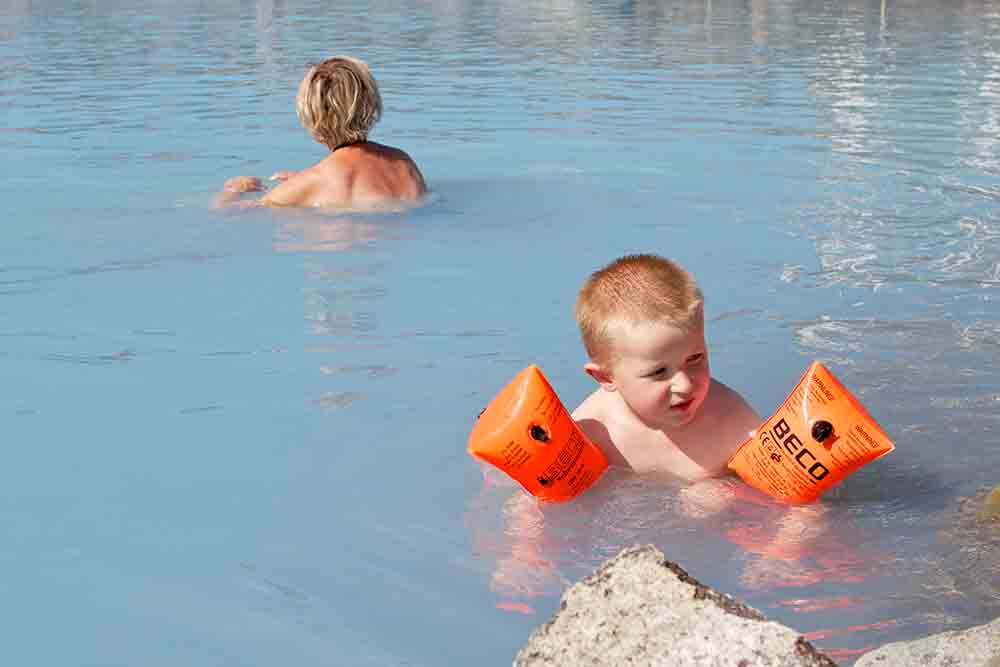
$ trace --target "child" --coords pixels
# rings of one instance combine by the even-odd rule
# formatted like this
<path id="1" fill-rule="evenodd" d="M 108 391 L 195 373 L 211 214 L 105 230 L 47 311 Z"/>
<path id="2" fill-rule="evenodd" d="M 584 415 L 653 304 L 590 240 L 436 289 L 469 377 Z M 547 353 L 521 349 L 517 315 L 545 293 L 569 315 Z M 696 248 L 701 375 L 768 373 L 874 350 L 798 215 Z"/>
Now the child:
<path id="1" fill-rule="evenodd" d="M 315 165 L 298 172 L 278 171 L 269 180 L 281 182 L 259 200 L 239 202 L 240 193 L 264 190 L 259 178 L 242 176 L 229 179 L 215 202 L 216 207 L 236 204 L 244 207 L 257 205 L 326 207 L 364 209 L 379 207 L 391 202 L 414 202 L 426 194 L 426 186 L 420 171 L 409 155 L 399 149 L 368 141 L 368 134 L 381 115 L 382 103 L 377 85 L 366 64 L 354 58 L 339 56 L 310 67 L 300 84 L 296 101 L 296 110 L 301 123 L 316 140 L 330 148 L 330 154 Z"/>
<path id="2" fill-rule="evenodd" d="M 749 558 L 740 580 L 750 589 L 844 580 L 859 581 L 876 573 L 851 546 L 851 530 L 830 531 L 824 505 L 785 507 L 732 479 L 711 479 L 725 475 L 728 461 L 763 420 L 737 392 L 711 377 L 704 328 L 703 296 L 692 276 L 674 262 L 653 254 L 623 256 L 590 276 L 577 297 L 576 316 L 589 359 L 584 368 L 601 386 L 572 413 L 579 426 L 624 472 L 661 472 L 690 481 L 676 491 L 676 506 L 685 517 L 702 520 L 727 509 L 737 513 L 714 525 Z M 610 543 L 609 527 L 596 520 L 594 534 L 574 535 L 572 545 L 559 541 L 567 532 L 565 520 L 553 530 L 546 527 L 550 508 L 525 493 L 512 495 L 503 505 L 505 528 L 488 534 L 499 541 L 483 551 L 497 553 L 490 586 L 501 598 L 499 608 L 531 614 L 530 600 L 562 585 L 564 564 Z M 602 482 L 572 503 L 585 518 L 615 493 L 614 487 Z M 623 498 L 643 491 L 622 487 Z"/>
<path id="3" fill-rule="evenodd" d="M 609 460 L 638 472 L 663 471 L 692 481 L 725 474 L 727 462 L 762 420 L 738 393 L 710 376 L 708 348 L 704 336 L 703 296 L 692 276 L 674 262 L 653 254 L 623 256 L 592 275 L 580 291 L 576 305 L 577 320 L 589 360 L 583 368 L 601 385 L 572 414 L 584 433 L 603 449 Z"/>

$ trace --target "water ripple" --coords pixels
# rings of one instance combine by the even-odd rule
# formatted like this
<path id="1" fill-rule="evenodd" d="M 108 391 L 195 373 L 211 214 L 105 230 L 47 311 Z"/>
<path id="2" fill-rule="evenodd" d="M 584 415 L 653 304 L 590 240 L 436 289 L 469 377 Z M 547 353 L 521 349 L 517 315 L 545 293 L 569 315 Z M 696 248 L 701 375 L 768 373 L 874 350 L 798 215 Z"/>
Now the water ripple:
<path id="1" fill-rule="evenodd" d="M 365 394 L 357 392 L 333 392 L 323 394 L 320 398 L 315 401 L 319 406 L 325 409 L 338 409 L 346 407 L 365 398 Z"/>

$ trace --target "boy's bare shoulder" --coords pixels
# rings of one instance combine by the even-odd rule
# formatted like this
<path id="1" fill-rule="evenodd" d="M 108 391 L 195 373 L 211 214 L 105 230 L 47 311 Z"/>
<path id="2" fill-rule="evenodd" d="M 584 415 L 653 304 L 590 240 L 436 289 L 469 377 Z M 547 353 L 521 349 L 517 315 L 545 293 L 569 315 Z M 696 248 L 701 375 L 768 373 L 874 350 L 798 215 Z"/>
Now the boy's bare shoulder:
<path id="1" fill-rule="evenodd" d="M 609 409 L 607 404 L 608 394 L 599 389 L 590 394 L 571 414 L 572 418 L 585 435 L 601 449 L 612 465 L 618 465 L 628 467 L 628 463 L 616 444 L 614 433 L 620 431 L 620 425 L 616 424 L 615 412 Z"/>
<path id="2" fill-rule="evenodd" d="M 723 407 L 741 412 L 749 412 L 755 415 L 757 414 L 741 394 L 724 383 L 712 377 L 710 394 L 715 402 L 716 401 Z"/>
<path id="3" fill-rule="evenodd" d="M 594 435 L 589 431 L 594 430 L 597 435 L 602 436 L 604 440 L 609 438 L 608 433 L 609 429 L 614 429 L 617 419 L 615 412 L 609 405 L 609 394 L 599 388 L 586 398 L 571 412 L 572 419 L 577 422 L 588 436 L 594 439 Z"/>
<path id="4" fill-rule="evenodd" d="M 712 416 L 723 431 L 730 433 L 739 440 L 737 445 L 742 443 L 751 431 L 757 430 L 762 420 L 759 415 L 740 393 L 713 377 L 709 395 L 711 403 L 706 406 L 708 414 L 705 416 Z"/>
<path id="5" fill-rule="evenodd" d="M 711 379 L 711 392 L 717 400 L 737 400 L 738 398 L 742 398 L 738 392 L 713 376 Z"/>

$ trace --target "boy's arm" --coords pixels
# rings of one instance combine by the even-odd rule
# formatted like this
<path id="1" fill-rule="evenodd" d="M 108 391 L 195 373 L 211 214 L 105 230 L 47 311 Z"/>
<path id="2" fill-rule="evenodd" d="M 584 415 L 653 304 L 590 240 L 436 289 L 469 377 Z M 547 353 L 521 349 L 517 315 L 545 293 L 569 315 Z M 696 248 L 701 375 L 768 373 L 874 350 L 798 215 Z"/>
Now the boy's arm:
<path id="1" fill-rule="evenodd" d="M 729 461 L 762 423 L 761 417 L 738 392 L 717 380 L 713 380 L 714 388 L 722 397 L 722 413 L 726 417 L 721 421 L 722 427 L 718 435 L 723 446 L 723 468 L 717 477 L 696 482 L 682 489 L 679 495 L 681 506 L 687 516 L 697 518 L 705 518 L 729 508 L 736 502 L 736 486 L 741 484 L 730 470 L 726 469 L 724 463 Z"/>
<path id="2" fill-rule="evenodd" d="M 630 467 L 623 455 L 614 444 L 610 434 L 604 424 L 596 418 L 586 417 L 578 417 L 574 412 L 573 417 L 577 425 L 587 438 L 601 449 L 608 461 L 609 465 L 625 467 Z"/>
<path id="3" fill-rule="evenodd" d="M 571 413 L 571 417 L 586 437 L 601 449 L 607 459 L 609 464 L 615 466 L 630 467 L 624 456 L 618 449 L 601 413 L 598 403 L 600 396 L 596 393 L 588 397 Z"/>
<path id="4" fill-rule="evenodd" d="M 725 438 L 728 444 L 728 458 L 730 459 L 745 442 L 760 426 L 763 420 L 760 416 L 739 393 L 721 382 L 713 380 L 716 386 L 714 390 L 719 392 L 722 398 L 720 414 L 725 415 L 721 436 Z"/>

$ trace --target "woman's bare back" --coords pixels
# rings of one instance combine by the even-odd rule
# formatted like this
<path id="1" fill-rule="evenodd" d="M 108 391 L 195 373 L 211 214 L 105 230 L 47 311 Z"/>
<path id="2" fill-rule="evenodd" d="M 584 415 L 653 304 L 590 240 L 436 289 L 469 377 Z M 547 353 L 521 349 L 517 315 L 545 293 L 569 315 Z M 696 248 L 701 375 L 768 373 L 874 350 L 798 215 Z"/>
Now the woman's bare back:
<path id="1" fill-rule="evenodd" d="M 263 204 L 278 206 L 302 206 L 352 208 L 378 207 L 396 202 L 414 202 L 426 194 L 426 185 L 421 173 L 412 159 L 403 150 L 371 142 L 361 142 L 338 148 L 316 165 L 291 175 L 263 198 Z"/>

